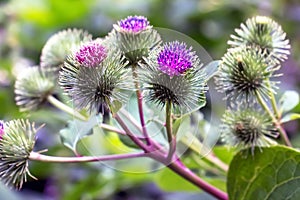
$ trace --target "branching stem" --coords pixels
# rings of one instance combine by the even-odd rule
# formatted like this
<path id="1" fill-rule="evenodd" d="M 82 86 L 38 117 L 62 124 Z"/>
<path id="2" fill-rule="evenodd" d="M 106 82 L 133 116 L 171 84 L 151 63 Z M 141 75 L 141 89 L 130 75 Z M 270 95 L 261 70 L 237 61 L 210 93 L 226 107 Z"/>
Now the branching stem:
<path id="1" fill-rule="evenodd" d="M 96 162 L 103 161 L 116 160 L 134 158 L 143 157 L 147 157 L 147 154 L 143 152 L 126 154 L 107 155 L 101 156 L 92 156 L 72 157 L 61 157 L 44 155 L 36 152 L 31 152 L 29 158 L 31 160 L 46 162 L 63 163 L 72 163 L 91 162 Z"/>
<path id="2" fill-rule="evenodd" d="M 57 108 L 69 114 L 77 119 L 84 121 L 86 121 L 89 119 L 77 111 L 63 103 L 51 95 L 50 94 L 47 98 L 48 102 L 50 103 Z"/>

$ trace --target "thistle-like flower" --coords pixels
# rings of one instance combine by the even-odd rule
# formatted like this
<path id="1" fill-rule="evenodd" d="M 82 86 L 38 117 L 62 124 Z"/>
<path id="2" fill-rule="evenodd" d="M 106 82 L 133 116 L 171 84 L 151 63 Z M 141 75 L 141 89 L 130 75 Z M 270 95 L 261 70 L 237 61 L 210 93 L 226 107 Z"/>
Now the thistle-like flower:
<path id="1" fill-rule="evenodd" d="M 215 78 L 218 90 L 225 93 L 227 99 L 239 100 L 246 99 L 249 103 L 258 93 L 265 97 L 275 92 L 277 82 L 269 80 L 270 78 L 278 76 L 273 72 L 276 72 L 280 66 L 280 65 L 274 62 L 267 62 L 264 54 L 260 51 L 254 49 L 240 48 L 232 48 L 234 49 L 229 49 L 227 53 L 223 56 L 219 72 Z"/>
<path id="2" fill-rule="evenodd" d="M 192 48 L 188 48 L 186 44 L 177 41 L 168 43 L 163 46 L 150 52 L 149 57 L 145 58 L 145 64 L 141 64 L 142 68 L 140 71 L 140 78 L 142 83 L 144 83 L 144 90 L 149 101 L 153 101 L 159 105 L 164 106 L 167 102 L 171 103 L 174 109 L 174 113 L 179 114 L 189 113 L 190 112 L 198 109 L 205 105 L 205 93 L 207 89 L 206 82 L 206 76 L 199 58 L 192 50 Z"/>
<path id="3" fill-rule="evenodd" d="M 64 66 L 60 72 L 59 81 L 60 86 L 64 89 L 65 93 L 71 97 L 75 105 L 79 109 L 87 109 L 91 112 L 102 112 L 105 107 L 109 107 L 116 101 L 125 103 L 129 97 L 129 91 L 131 90 L 131 86 L 128 82 L 128 71 L 125 67 L 127 63 L 121 53 L 107 48 L 102 44 L 100 40 L 96 40 L 83 45 L 82 45 L 78 51 L 68 57 L 64 64 Z"/>
<path id="4" fill-rule="evenodd" d="M 36 66 L 26 69 L 25 73 L 20 73 L 16 80 L 15 85 L 15 98 L 16 104 L 20 107 L 20 111 L 29 111 L 38 109 L 41 105 L 47 101 L 47 97 L 53 93 L 55 89 L 55 78 L 53 71 L 45 70 L 41 70 L 41 67 Z"/>
<path id="5" fill-rule="evenodd" d="M 270 138 L 274 138 L 279 137 L 275 127 L 273 125 L 271 118 L 265 113 L 261 112 L 256 109 L 250 107 L 244 108 L 240 108 L 245 106 L 241 103 L 236 110 L 227 110 L 223 116 L 222 120 L 223 124 L 221 126 L 221 137 L 224 142 L 232 146 L 242 149 L 247 148 L 251 148 L 253 154 L 255 146 L 260 147 L 272 145 L 277 143 Z"/>
<path id="6" fill-rule="evenodd" d="M 28 164 L 29 156 L 33 149 L 35 144 L 35 136 L 37 131 L 34 126 L 35 125 L 27 120 L 19 119 L 6 122 L 1 126 L 3 132 L 2 137 L 0 141 L 0 178 L 6 185 L 10 186 L 14 186 L 18 189 L 21 189 L 23 183 L 27 181 L 27 175 L 35 179 L 30 173 L 28 168 Z"/>
<path id="7" fill-rule="evenodd" d="M 235 29 L 236 35 L 231 35 L 232 40 L 227 43 L 233 47 L 238 47 L 244 45 L 250 48 L 259 48 L 263 50 L 266 54 L 271 56 L 268 58 L 273 58 L 277 60 L 283 61 L 287 59 L 290 52 L 290 46 L 289 41 L 286 37 L 286 33 L 282 29 L 280 25 L 271 19 L 267 17 L 263 16 L 257 16 L 247 20 L 245 24 L 241 24 L 241 28 Z"/>
<path id="8" fill-rule="evenodd" d="M 109 40 L 113 45 L 117 44 L 119 49 L 121 50 L 130 64 L 135 64 L 140 61 L 143 57 L 148 55 L 149 50 L 153 48 L 161 43 L 161 39 L 159 33 L 151 27 L 149 22 L 145 17 L 141 16 L 130 16 L 120 21 L 114 25 L 113 31 L 109 35 Z"/>
<path id="9" fill-rule="evenodd" d="M 79 46 L 86 42 L 91 41 L 92 41 L 92 36 L 87 32 L 82 30 L 72 29 L 67 29 L 69 30 L 64 30 L 57 33 L 50 37 L 49 39 L 44 46 L 42 50 L 42 52 L 40 60 L 40 66 L 43 68 L 49 68 L 53 69 L 58 72 L 63 65 L 64 62 L 67 56 L 77 49 Z"/>

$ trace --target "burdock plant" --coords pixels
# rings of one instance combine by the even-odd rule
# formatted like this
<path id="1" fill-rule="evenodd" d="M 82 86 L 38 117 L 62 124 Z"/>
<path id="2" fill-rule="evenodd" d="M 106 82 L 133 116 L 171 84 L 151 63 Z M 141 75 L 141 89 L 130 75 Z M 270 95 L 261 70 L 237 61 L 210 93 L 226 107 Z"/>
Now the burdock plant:
<path id="1" fill-rule="evenodd" d="M 164 41 L 144 16 L 130 16 L 117 22 L 110 33 L 103 38 L 94 38 L 84 30 L 70 29 L 61 31 L 50 38 L 43 48 L 39 66 L 28 68 L 26 72 L 17 77 L 15 85 L 15 100 L 21 111 L 32 112 L 41 108 L 46 109 L 45 103 L 49 102 L 54 106 L 70 115 L 70 119 L 66 128 L 62 129 L 59 134 L 64 144 L 74 152 L 74 157 L 64 157 L 43 155 L 41 151 L 34 151 L 36 130 L 33 123 L 23 119 L 4 122 L 0 120 L 0 179 L 8 185 L 13 185 L 20 189 L 30 175 L 28 161 L 70 163 L 107 161 L 145 157 L 160 163 L 199 188 L 219 199 L 239 199 L 246 199 L 252 194 L 259 199 L 271 199 L 281 189 L 281 185 L 290 184 L 295 188 L 300 187 L 289 180 L 295 180 L 300 173 L 298 166 L 287 167 L 286 164 L 299 163 L 299 152 L 293 151 L 297 155 L 290 159 L 290 154 L 280 154 L 279 159 L 288 158 L 282 163 L 260 164 L 265 160 L 262 155 L 266 148 L 280 147 L 278 138 L 282 138 L 285 145 L 292 146 L 281 124 L 300 117 L 297 113 L 285 115 L 291 99 L 286 98 L 277 103 L 278 83 L 275 78 L 280 75 L 278 71 L 283 61 L 288 58 L 290 46 L 285 34 L 280 26 L 270 18 L 261 16 L 248 19 L 236 32 L 228 43 L 230 47 L 220 61 L 215 61 L 205 65 L 193 46 L 179 38 L 170 42 Z M 231 156 L 225 148 L 217 149 L 213 148 L 216 129 L 208 130 L 209 124 L 202 117 L 198 110 L 206 105 L 206 95 L 210 79 L 214 74 L 218 90 L 223 93 L 228 104 L 220 126 L 220 141 L 231 147 L 236 154 L 233 164 L 229 163 Z M 90 133 L 97 134 L 101 128 L 101 137 L 119 135 L 118 145 L 129 146 L 124 154 L 117 154 L 94 156 L 88 156 L 77 150 L 77 144 L 83 137 L 89 137 Z M 251 151 L 251 162 L 240 168 L 236 163 L 245 163 L 245 158 L 239 159 L 240 151 Z M 225 192 L 225 177 L 238 189 L 236 195 L 230 188 Z M 276 172 L 282 168 L 294 174 L 285 180 L 283 175 Z M 267 168 L 270 172 L 277 171 L 271 176 L 263 175 L 258 177 L 257 173 Z M 237 174 L 245 168 L 256 174 Z M 288 195 L 296 194 L 293 188 Z M 90 148 L 91 143 L 87 142 L 86 149 Z M 291 197 L 283 194 L 280 198 Z M 263 183 L 268 183 L 267 187 L 263 188 Z M 181 155 L 183 148 L 188 150 Z M 282 152 L 287 152 L 286 146 Z M 243 180 L 247 185 L 242 185 Z"/>

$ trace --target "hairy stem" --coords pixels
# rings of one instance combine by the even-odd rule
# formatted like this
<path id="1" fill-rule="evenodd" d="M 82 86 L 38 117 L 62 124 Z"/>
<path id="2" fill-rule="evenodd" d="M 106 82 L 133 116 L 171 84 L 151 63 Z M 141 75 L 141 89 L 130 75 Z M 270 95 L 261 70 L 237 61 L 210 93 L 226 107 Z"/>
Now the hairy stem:
<path id="1" fill-rule="evenodd" d="M 134 80 L 134 82 L 136 90 L 137 99 L 139 114 L 140 121 L 142 128 L 142 132 L 145 138 L 147 145 L 149 145 L 151 144 L 149 136 L 147 132 L 146 125 L 144 117 L 143 108 L 143 96 L 140 90 L 140 88 L 139 83 L 137 79 L 138 79 L 138 75 L 136 71 L 137 66 L 135 65 L 133 65 L 132 68 L 132 73 Z"/>
<path id="2" fill-rule="evenodd" d="M 283 140 L 286 145 L 292 147 L 292 145 L 285 131 L 282 127 L 279 121 L 278 120 L 270 110 L 266 103 L 262 97 L 259 92 L 256 92 L 256 96 L 258 101 L 266 112 L 267 112 L 272 119 L 272 120 L 279 132 Z"/>
<path id="3" fill-rule="evenodd" d="M 69 114 L 77 119 L 84 121 L 86 121 L 89 119 L 77 111 L 63 103 L 51 95 L 50 94 L 47 98 L 48 102 L 50 103 L 57 108 Z"/>
<path id="4" fill-rule="evenodd" d="M 92 156 L 72 157 L 61 157 L 44 155 L 36 152 L 31 152 L 29 156 L 29 158 L 30 160 L 46 162 L 65 163 L 72 163 L 91 162 L 96 162 L 103 161 L 116 160 L 125 159 L 142 157 L 146 157 L 148 155 L 147 154 L 143 152 L 127 154 L 106 155 L 102 156 Z"/>

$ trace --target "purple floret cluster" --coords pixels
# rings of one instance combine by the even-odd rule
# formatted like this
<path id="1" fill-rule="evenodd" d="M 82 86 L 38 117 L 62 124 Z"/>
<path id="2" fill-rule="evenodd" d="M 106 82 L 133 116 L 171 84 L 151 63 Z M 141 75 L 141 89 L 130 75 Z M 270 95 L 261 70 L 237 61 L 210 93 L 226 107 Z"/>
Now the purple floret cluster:
<path id="1" fill-rule="evenodd" d="M 75 57 L 77 61 L 77 62 L 86 67 L 95 67 L 97 66 L 106 58 L 107 54 L 106 48 L 103 45 L 98 42 L 91 42 L 89 43 L 84 45 L 76 52 Z"/>
<path id="2" fill-rule="evenodd" d="M 157 60 L 159 67 L 159 68 L 162 72 L 167 74 L 170 76 L 179 75 L 183 73 L 188 69 L 192 67 L 192 60 L 194 55 L 192 51 L 191 53 L 191 48 L 187 48 L 187 46 L 185 43 L 181 43 L 177 41 L 173 42 L 171 42 L 166 44 L 163 48 L 158 55 Z"/>

